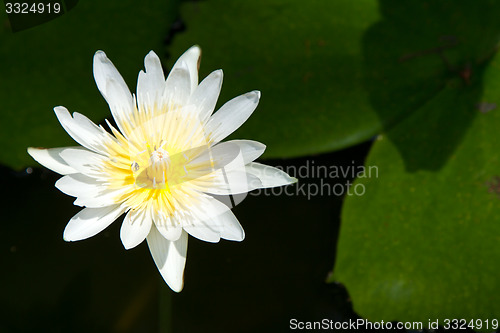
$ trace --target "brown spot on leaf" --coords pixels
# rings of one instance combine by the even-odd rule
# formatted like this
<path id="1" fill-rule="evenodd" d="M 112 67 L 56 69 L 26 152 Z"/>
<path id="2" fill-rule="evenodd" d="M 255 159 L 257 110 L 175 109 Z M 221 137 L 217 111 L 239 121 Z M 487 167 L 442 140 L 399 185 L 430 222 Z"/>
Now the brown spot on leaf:
<path id="1" fill-rule="evenodd" d="M 476 108 L 482 113 L 486 113 L 496 108 L 497 107 L 496 103 L 481 102 L 477 104 L 476 103 Z"/>
<path id="2" fill-rule="evenodd" d="M 496 194 L 499 199 L 500 199 L 500 177 L 498 176 L 494 176 L 484 184 L 488 187 L 488 192 L 491 193 Z"/>

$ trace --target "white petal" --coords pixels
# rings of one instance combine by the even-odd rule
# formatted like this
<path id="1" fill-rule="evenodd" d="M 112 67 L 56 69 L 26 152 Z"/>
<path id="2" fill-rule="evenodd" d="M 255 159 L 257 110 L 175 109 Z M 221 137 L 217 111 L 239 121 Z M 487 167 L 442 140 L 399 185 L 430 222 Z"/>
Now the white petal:
<path id="1" fill-rule="evenodd" d="M 208 196 L 203 202 L 203 204 L 192 208 L 191 210 L 194 220 L 189 222 L 185 222 L 184 229 L 192 236 L 204 241 L 211 242 L 218 242 L 222 238 L 229 240 L 242 241 L 245 236 L 244 231 L 237 219 L 228 206 L 218 200 Z"/>
<path id="2" fill-rule="evenodd" d="M 192 236 L 204 241 L 215 243 L 220 241 L 220 226 L 213 221 L 230 209 L 226 206 L 217 205 L 218 201 L 215 199 L 207 195 L 200 195 L 197 199 L 196 203 L 189 206 L 186 210 L 184 215 L 178 218 L 181 222 L 184 229 L 186 231 Z"/>
<path id="3" fill-rule="evenodd" d="M 171 160 L 174 165 L 184 165 L 187 155 L 196 156 L 188 162 L 185 169 L 190 171 L 184 177 L 171 177 L 169 181 L 170 186 L 174 186 L 184 182 L 196 180 L 204 177 L 210 174 L 218 172 L 221 168 L 232 169 L 237 169 L 244 170 L 244 165 L 242 156 L 238 144 L 229 142 L 225 142 L 212 147 L 208 146 L 194 148 L 185 152 L 182 152 L 172 155 Z"/>
<path id="4" fill-rule="evenodd" d="M 230 209 L 228 209 L 221 215 L 216 218 L 219 225 L 220 234 L 221 238 L 228 240 L 237 241 L 241 241 L 245 238 L 245 234 L 243 229 L 236 217 Z M 215 200 L 219 203 L 213 203 L 213 204 L 222 206 L 227 207 L 222 203 Z"/>
<path id="5" fill-rule="evenodd" d="M 102 95 L 106 98 L 107 96 L 107 81 L 110 79 L 114 79 L 117 83 L 117 84 L 121 85 L 123 90 L 128 90 L 127 86 L 121 75 L 113 64 L 103 51 L 97 51 L 94 56 L 93 71 L 94 77 L 97 85 Z"/>
<path id="6" fill-rule="evenodd" d="M 230 212 L 230 208 L 213 197 L 207 195 L 198 197 L 198 203 L 187 208 L 189 209 L 188 213 L 184 216 L 183 227 L 189 234 L 201 240 L 214 243 L 219 241 L 222 234 L 232 239 L 236 238 L 234 229 L 237 229 L 233 220 L 234 215 Z"/>
<path id="7" fill-rule="evenodd" d="M 199 178 L 192 182 L 192 184 L 198 187 L 200 191 L 211 194 L 220 195 L 226 195 L 243 194 L 263 187 L 260 179 L 256 176 L 242 170 L 228 170 L 222 169 L 208 176 Z"/>
<path id="8" fill-rule="evenodd" d="M 201 49 L 196 44 L 186 51 L 176 62 L 172 68 L 172 71 L 178 67 L 184 62 L 187 66 L 189 72 L 190 78 L 190 89 L 191 93 L 195 91 L 195 89 L 198 85 L 198 73 L 199 65 L 201 54 Z"/>
<path id="9" fill-rule="evenodd" d="M 59 154 L 66 163 L 75 169 L 79 172 L 89 176 L 97 178 L 103 176 L 101 169 L 101 165 L 105 159 L 105 157 L 96 153 L 84 149 L 64 148 Z"/>
<path id="10" fill-rule="evenodd" d="M 123 193 L 128 191 L 128 188 L 122 188 L 120 189 L 100 189 L 98 193 L 94 196 L 91 196 L 88 192 L 86 196 L 82 195 L 78 196 L 74 203 L 75 205 L 84 207 L 95 208 L 102 207 L 114 204 L 118 204 L 117 200 L 120 198 Z"/>
<path id="11" fill-rule="evenodd" d="M 125 209 L 119 205 L 115 205 L 111 206 L 98 208 L 85 208 L 75 215 L 68 223 L 64 231 L 63 237 L 65 241 L 76 241 L 85 239 L 95 235 L 106 228 L 113 222 L 123 213 Z"/>
<path id="12" fill-rule="evenodd" d="M 234 215 L 231 211 L 230 211 L 222 216 L 224 219 L 224 227 L 221 233 L 221 238 L 228 240 L 235 241 L 240 241 L 244 240 L 245 236 L 244 230 Z"/>
<path id="13" fill-rule="evenodd" d="M 59 154 L 62 150 L 67 148 L 57 148 L 45 149 L 29 147 L 27 150 L 30 155 L 39 163 L 49 169 L 62 175 L 66 175 L 71 174 L 79 172 L 72 167 L 71 167 L 61 158 Z M 77 149 L 77 147 L 71 147 Z"/>
<path id="14" fill-rule="evenodd" d="M 225 167 L 230 163 L 238 164 L 233 167 L 240 167 L 244 166 L 243 159 L 241 155 L 239 145 L 230 141 L 228 141 L 202 150 L 202 153 L 188 163 L 188 167 L 195 170 L 203 175 Z"/>
<path id="15" fill-rule="evenodd" d="M 220 232 L 209 226 L 203 221 L 193 216 L 183 218 L 183 229 L 192 236 L 201 240 L 212 243 L 216 243 L 220 241 Z"/>
<path id="16" fill-rule="evenodd" d="M 188 237 L 186 232 L 183 232 L 177 241 L 170 241 L 164 238 L 153 225 L 149 234 L 147 237 L 147 242 L 151 253 L 157 267 L 165 281 L 173 291 L 180 292 L 183 287 L 183 278 L 186 259 Z"/>
<path id="17" fill-rule="evenodd" d="M 95 208 L 118 204 L 117 200 L 123 192 L 130 190 L 126 187 L 118 189 L 111 189 L 102 182 L 93 178 L 79 173 L 77 174 L 68 175 L 58 180 L 55 185 L 59 190 L 68 195 L 76 197 L 75 205 L 84 206 L 92 208 Z"/>
<path id="18" fill-rule="evenodd" d="M 260 91 L 254 91 L 234 98 L 226 103 L 216 112 L 212 116 L 207 123 L 207 128 L 213 143 L 219 142 L 239 128 L 251 115 L 257 106 L 260 98 Z"/>
<path id="19" fill-rule="evenodd" d="M 137 86 L 137 96 L 139 105 L 148 105 L 152 107 L 156 104 L 156 106 L 160 106 L 161 97 L 165 88 L 165 79 L 160 60 L 158 56 L 151 50 L 145 58 L 144 62 L 146 71 L 140 71 Z"/>
<path id="20" fill-rule="evenodd" d="M 154 222 L 157 229 L 162 235 L 162 236 L 171 241 L 178 240 L 181 235 L 183 229 L 181 225 L 175 219 L 175 217 L 166 217 L 159 213 L 154 216 Z"/>
<path id="21" fill-rule="evenodd" d="M 248 173 L 253 175 L 257 177 L 261 180 L 263 188 L 273 187 L 286 185 L 291 184 L 297 182 L 297 179 L 288 175 L 288 174 L 277 168 L 262 164 L 253 162 L 246 165 L 246 169 Z"/>
<path id="22" fill-rule="evenodd" d="M 174 68 L 170 73 L 167 78 L 165 86 L 165 90 L 163 94 L 163 99 L 172 107 L 178 106 L 182 106 L 186 105 L 188 101 L 192 91 L 190 74 L 189 72 L 188 65 L 184 62 L 182 62 Z"/>
<path id="23" fill-rule="evenodd" d="M 142 83 L 145 83 L 149 89 L 145 89 L 145 91 L 151 91 L 162 92 L 165 84 L 165 79 L 160 59 L 159 58 L 154 51 L 150 51 L 146 57 L 144 61 L 145 69 L 145 73 L 147 77 L 147 81 Z"/>
<path id="24" fill-rule="evenodd" d="M 120 236 L 122 243 L 126 249 L 130 249 L 140 244 L 147 237 L 150 232 L 152 225 L 152 219 L 148 209 L 142 209 L 144 210 L 136 211 L 132 210 L 126 215 L 122 224 L 120 232 Z"/>
<path id="25" fill-rule="evenodd" d="M 106 151 L 105 145 L 112 137 L 103 129 L 94 124 L 93 122 L 83 115 L 76 112 L 71 116 L 69 112 L 65 107 L 60 106 L 54 108 L 55 113 L 59 121 L 68 134 L 77 142 L 84 147 L 93 151 L 103 153 Z"/>
<path id="26" fill-rule="evenodd" d="M 135 109 L 135 102 L 127 87 L 127 91 L 124 91 L 119 83 L 117 83 L 115 79 L 112 78 L 107 81 L 107 94 L 108 98 L 106 99 L 109 105 L 111 112 L 116 123 L 121 132 L 125 135 L 127 134 L 126 130 L 129 126 L 127 124 L 131 122 L 131 116 Z"/>
<path id="27" fill-rule="evenodd" d="M 103 51 L 97 51 L 94 57 L 93 71 L 95 80 L 99 90 L 109 105 L 114 118 L 120 130 L 125 134 L 121 125 L 123 121 L 128 121 L 128 116 L 134 109 L 132 96 L 124 80 L 116 68 Z"/>
<path id="28" fill-rule="evenodd" d="M 255 160 L 263 154 L 267 146 L 259 142 L 250 140 L 232 140 L 226 142 L 237 144 L 240 148 L 243 159 L 245 165 Z"/>
<path id="29" fill-rule="evenodd" d="M 222 84 L 223 74 L 222 70 L 216 70 L 206 77 L 194 91 L 190 98 L 188 102 L 189 105 L 194 105 L 198 108 L 200 122 L 205 123 L 206 121 L 214 111 L 220 92 Z"/>
<path id="30" fill-rule="evenodd" d="M 179 180 L 185 181 L 189 181 L 199 190 L 203 192 L 212 194 L 223 195 L 247 193 L 254 189 L 261 188 L 262 184 L 258 177 L 250 174 L 246 171 L 245 164 L 259 156 L 263 151 L 265 146 L 257 142 L 244 140 L 235 140 L 226 142 L 220 143 L 207 150 L 188 164 L 190 170 L 189 177 L 185 177 Z"/>
<path id="31" fill-rule="evenodd" d="M 225 195 L 209 194 L 224 204 L 231 209 L 235 207 L 239 204 L 247 197 L 248 193 L 241 193 L 237 194 Z M 260 179 L 259 182 L 260 184 Z"/>

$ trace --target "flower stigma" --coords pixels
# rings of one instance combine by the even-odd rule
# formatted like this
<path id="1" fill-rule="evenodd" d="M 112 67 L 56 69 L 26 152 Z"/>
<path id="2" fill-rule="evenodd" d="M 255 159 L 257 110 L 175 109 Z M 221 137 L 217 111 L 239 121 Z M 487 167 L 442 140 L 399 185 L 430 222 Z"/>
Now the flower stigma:
<path id="1" fill-rule="evenodd" d="M 131 170 L 132 170 L 136 185 L 141 188 L 160 190 L 168 190 L 167 175 L 171 161 L 170 156 L 167 150 L 163 149 L 164 143 L 158 147 L 155 145 L 152 150 L 148 145 L 148 148 L 138 153 L 135 159 L 131 164 Z"/>

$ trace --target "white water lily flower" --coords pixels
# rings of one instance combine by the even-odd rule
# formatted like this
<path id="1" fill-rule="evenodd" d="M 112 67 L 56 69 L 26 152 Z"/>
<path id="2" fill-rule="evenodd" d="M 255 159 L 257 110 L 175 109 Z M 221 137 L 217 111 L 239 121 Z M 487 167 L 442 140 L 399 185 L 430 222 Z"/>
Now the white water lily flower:
<path id="1" fill-rule="evenodd" d="M 152 50 L 145 58 L 145 70 L 139 73 L 136 96 L 132 95 L 122 77 L 103 51 L 98 51 L 94 57 L 94 75 L 98 88 L 108 103 L 118 129 L 109 124 L 112 134 L 75 111 L 72 117 L 67 109 L 61 106 L 54 109 L 57 117 L 64 129 L 81 147 L 54 148 L 50 149 L 28 148 L 28 153 L 42 165 L 64 176 L 56 182 L 56 187 L 66 194 L 76 197 L 75 205 L 85 207 L 68 222 L 63 236 L 66 241 L 77 241 L 96 235 L 126 212 L 120 233 L 121 241 L 126 249 L 133 248 L 146 239 L 153 258 L 164 280 L 176 292 L 182 291 L 188 234 L 207 242 L 218 242 L 220 238 L 237 241 L 244 240 L 244 231 L 231 210 L 232 195 L 245 193 L 254 189 L 286 185 L 297 181 L 280 170 L 254 162 L 265 150 L 265 146 L 258 142 L 246 140 L 221 141 L 243 124 L 257 107 L 261 92 L 255 91 L 233 98 L 212 115 L 222 84 L 222 70 L 214 71 L 198 85 L 198 67 L 201 51 L 196 45 L 184 53 L 176 62 L 166 80 L 158 57 Z"/>

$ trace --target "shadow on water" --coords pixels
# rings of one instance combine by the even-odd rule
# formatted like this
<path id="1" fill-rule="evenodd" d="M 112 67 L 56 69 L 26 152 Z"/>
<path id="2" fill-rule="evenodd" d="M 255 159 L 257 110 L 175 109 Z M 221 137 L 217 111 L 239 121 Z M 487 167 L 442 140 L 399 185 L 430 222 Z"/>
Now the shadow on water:
<path id="1" fill-rule="evenodd" d="M 380 0 L 378 5 L 383 19 L 368 30 L 363 38 L 363 49 L 365 61 L 365 85 L 375 110 L 383 121 L 387 136 L 396 147 L 404 161 L 407 171 L 414 172 L 421 170 L 436 171 L 442 167 L 457 148 L 475 117 L 479 112 L 482 93 L 482 75 L 487 63 L 495 52 L 500 30 L 500 21 L 497 17 L 500 10 L 500 3 L 489 1 L 472 2 L 462 1 L 412 1 Z"/>

